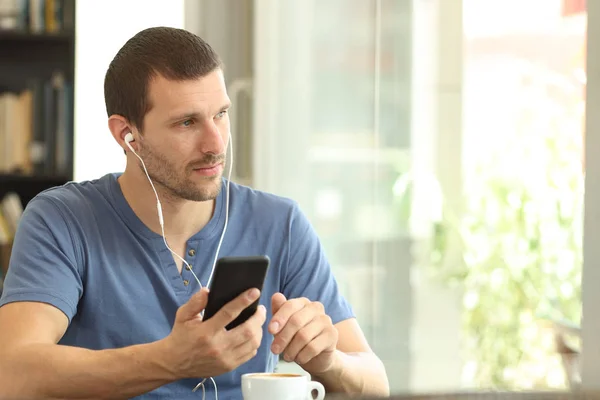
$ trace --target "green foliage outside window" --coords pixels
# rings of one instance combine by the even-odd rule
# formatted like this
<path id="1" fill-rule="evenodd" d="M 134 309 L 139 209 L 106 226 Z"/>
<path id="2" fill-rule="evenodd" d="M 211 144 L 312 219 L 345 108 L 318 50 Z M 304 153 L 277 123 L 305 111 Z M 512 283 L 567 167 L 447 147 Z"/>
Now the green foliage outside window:
<path id="1" fill-rule="evenodd" d="M 581 317 L 581 295 L 583 200 L 582 136 L 575 110 L 553 105 L 542 92 L 531 104 L 541 105 L 545 113 L 522 106 L 515 126 L 521 127 L 482 151 L 483 156 L 465 180 L 465 195 L 460 216 L 443 207 L 443 217 L 435 225 L 429 253 L 433 276 L 446 285 L 458 288 L 463 295 L 462 329 L 464 365 L 472 387 L 488 389 L 540 389 L 565 387 L 566 379 L 549 330 L 543 328 L 542 321 L 547 318 L 579 324 Z"/>

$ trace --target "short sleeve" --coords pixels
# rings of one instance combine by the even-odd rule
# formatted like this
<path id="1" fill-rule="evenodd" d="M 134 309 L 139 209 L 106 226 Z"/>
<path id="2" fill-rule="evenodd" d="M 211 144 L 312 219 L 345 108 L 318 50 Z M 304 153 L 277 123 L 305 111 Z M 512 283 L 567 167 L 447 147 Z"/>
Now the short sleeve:
<path id="1" fill-rule="evenodd" d="M 350 305 L 340 292 L 337 282 L 332 272 L 324 250 L 316 232 L 305 215 L 296 204 L 294 204 L 289 229 L 289 256 L 287 270 L 284 276 L 283 293 L 287 298 L 305 297 L 312 301 L 319 301 L 324 305 L 326 313 L 330 316 L 334 324 L 350 318 L 354 318 L 354 314 Z"/>
<path id="2" fill-rule="evenodd" d="M 39 196 L 28 203 L 20 220 L 14 240 L 9 266 L 0 300 L 0 306 L 13 302 L 24 301 L 41 302 L 49 304 L 61 310 L 68 318 L 70 323 L 75 314 L 83 289 L 81 275 L 76 262 L 76 250 L 67 223 L 60 210 L 51 200 Z"/>

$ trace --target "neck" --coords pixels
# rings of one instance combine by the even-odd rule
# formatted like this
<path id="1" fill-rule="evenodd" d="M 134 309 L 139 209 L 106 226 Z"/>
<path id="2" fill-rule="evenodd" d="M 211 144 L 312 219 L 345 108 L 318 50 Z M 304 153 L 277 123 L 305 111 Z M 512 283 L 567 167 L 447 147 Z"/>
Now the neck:
<path id="1" fill-rule="evenodd" d="M 163 216 L 165 235 L 171 242 L 185 241 L 206 226 L 212 217 L 215 206 L 215 200 L 199 202 L 177 198 L 167 189 L 158 183 L 153 181 L 160 200 Z M 155 194 L 144 172 L 139 169 L 128 166 L 125 171 L 118 179 L 121 189 L 126 200 L 136 215 L 149 229 L 158 234 L 163 235 L 159 222 Z"/>

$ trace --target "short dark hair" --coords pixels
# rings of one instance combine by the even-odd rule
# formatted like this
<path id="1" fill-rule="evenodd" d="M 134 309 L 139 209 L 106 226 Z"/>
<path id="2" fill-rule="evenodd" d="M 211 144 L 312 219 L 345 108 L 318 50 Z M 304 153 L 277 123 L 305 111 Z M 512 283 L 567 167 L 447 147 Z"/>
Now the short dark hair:
<path id="1" fill-rule="evenodd" d="M 107 113 L 109 117 L 115 113 L 124 117 L 141 131 L 144 117 L 151 107 L 148 97 L 148 87 L 151 79 L 159 74 L 168 79 L 177 81 L 200 78 L 219 68 L 222 68 L 222 62 L 217 54 L 210 45 L 198 36 L 183 29 L 167 27 L 153 27 L 141 31 L 127 41 L 118 52 L 108 67 L 104 83 L 104 92 Z"/>

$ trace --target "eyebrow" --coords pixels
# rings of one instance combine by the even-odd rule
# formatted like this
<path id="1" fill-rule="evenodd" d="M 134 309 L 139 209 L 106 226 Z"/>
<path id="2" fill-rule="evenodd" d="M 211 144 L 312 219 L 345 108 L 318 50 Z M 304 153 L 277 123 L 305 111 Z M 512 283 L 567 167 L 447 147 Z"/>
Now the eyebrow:
<path id="1" fill-rule="evenodd" d="M 173 122 L 182 120 L 187 119 L 200 119 L 202 116 L 202 114 L 198 112 L 184 112 L 184 113 L 173 115 L 168 118 L 168 120 Z M 231 102 L 228 102 L 219 109 L 218 113 L 228 110 L 231 106 Z"/>

